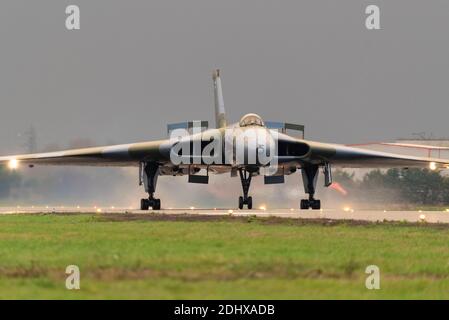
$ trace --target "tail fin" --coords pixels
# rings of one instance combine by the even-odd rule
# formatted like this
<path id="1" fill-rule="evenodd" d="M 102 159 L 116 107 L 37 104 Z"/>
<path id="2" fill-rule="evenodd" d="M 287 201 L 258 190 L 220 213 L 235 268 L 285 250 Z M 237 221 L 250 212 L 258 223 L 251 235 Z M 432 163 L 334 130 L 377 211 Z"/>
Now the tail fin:
<path id="1" fill-rule="evenodd" d="M 215 104 L 215 114 L 216 128 L 222 128 L 226 127 L 227 124 L 225 114 L 223 95 L 221 81 L 220 76 L 220 72 L 217 68 L 213 73 L 214 92 Z"/>

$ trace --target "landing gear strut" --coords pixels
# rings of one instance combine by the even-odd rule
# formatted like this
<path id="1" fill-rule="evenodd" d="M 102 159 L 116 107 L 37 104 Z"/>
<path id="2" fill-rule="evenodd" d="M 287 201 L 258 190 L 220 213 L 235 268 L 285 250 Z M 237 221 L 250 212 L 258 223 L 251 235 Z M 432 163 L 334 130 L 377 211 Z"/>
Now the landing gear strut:
<path id="1" fill-rule="evenodd" d="M 247 206 L 248 209 L 252 209 L 252 198 L 250 195 L 248 198 L 248 192 L 250 187 L 252 175 L 251 173 L 244 169 L 239 169 L 239 173 L 243 191 L 243 196 L 239 196 L 239 209 L 243 209 L 244 205 L 248 205 Z"/>
<path id="2" fill-rule="evenodd" d="M 311 208 L 315 210 L 321 208 L 320 200 L 314 198 L 316 186 L 318 175 L 318 165 L 309 165 L 301 168 L 302 177 L 305 191 L 305 193 L 309 194 L 309 199 L 302 199 L 300 203 L 300 209 L 307 209 Z"/>
<path id="3" fill-rule="evenodd" d="M 142 163 L 143 169 L 141 173 L 143 177 L 141 183 L 143 183 L 145 188 L 145 192 L 149 193 L 149 199 L 141 199 L 141 210 L 147 210 L 151 207 L 154 210 L 160 210 L 161 206 L 160 199 L 154 198 L 154 194 L 156 189 L 158 174 L 159 176 L 159 168 L 158 164 L 153 162 L 147 163 Z"/>

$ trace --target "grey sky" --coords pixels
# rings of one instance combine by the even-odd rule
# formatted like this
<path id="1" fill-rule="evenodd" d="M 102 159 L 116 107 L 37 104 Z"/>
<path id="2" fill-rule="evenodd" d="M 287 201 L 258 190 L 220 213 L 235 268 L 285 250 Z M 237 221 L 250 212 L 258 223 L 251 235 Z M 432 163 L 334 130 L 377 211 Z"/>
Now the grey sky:
<path id="1" fill-rule="evenodd" d="M 16 136 L 31 124 L 37 129 L 39 147 L 54 143 L 64 146 L 72 139 L 89 138 L 102 145 L 109 142 L 124 143 L 164 137 L 167 123 L 193 119 L 213 120 L 213 105 L 211 73 L 216 66 L 222 69 L 225 104 L 230 120 L 236 121 L 243 113 L 258 112 L 264 119 L 281 120 L 305 124 L 307 138 L 332 142 L 350 143 L 392 139 L 422 131 L 449 138 L 449 37 L 449 1 L 363 1 L 357 0 L 261 1 L 209 1 L 114 1 L 110 0 L 34 1 L 5 0 L 0 3 L 0 107 L 0 154 L 19 151 L 24 140 Z M 367 4 L 378 4 L 381 9 L 381 31 L 367 31 L 364 26 L 364 10 Z M 81 31 L 65 30 L 65 6 L 76 3 L 81 8 Z"/>

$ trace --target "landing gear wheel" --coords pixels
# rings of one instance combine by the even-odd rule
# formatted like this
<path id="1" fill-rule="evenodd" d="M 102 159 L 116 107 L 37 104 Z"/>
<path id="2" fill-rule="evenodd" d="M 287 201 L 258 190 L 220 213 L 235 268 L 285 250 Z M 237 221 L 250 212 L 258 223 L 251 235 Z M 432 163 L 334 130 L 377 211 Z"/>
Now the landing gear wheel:
<path id="1" fill-rule="evenodd" d="M 321 206 L 320 200 L 314 199 L 310 200 L 304 199 L 300 201 L 300 208 L 306 210 L 310 208 L 314 210 L 318 210 L 322 207 Z"/>
<path id="2" fill-rule="evenodd" d="M 300 203 L 300 209 L 304 210 L 309 209 L 309 201 L 306 199 L 302 199 Z"/>
<path id="3" fill-rule="evenodd" d="M 153 203 L 152 209 L 155 210 L 160 210 L 161 206 L 161 204 L 160 199 L 155 199 L 154 198 Z"/>
<path id="4" fill-rule="evenodd" d="M 149 210 L 150 206 L 152 209 L 153 210 L 160 210 L 161 206 L 161 204 L 160 199 L 141 199 L 141 210 Z"/>
<path id="5" fill-rule="evenodd" d="M 141 199 L 141 204 L 140 206 L 141 210 L 148 210 L 149 208 L 149 200 L 147 199 Z"/>
<path id="6" fill-rule="evenodd" d="M 247 207 L 250 211 L 252 208 L 252 197 L 250 197 L 252 196 L 248 197 L 247 202 Z"/>
<path id="7" fill-rule="evenodd" d="M 243 197 L 241 196 L 239 197 L 239 201 L 238 205 L 239 209 L 243 209 L 244 204 Z"/>
<path id="8" fill-rule="evenodd" d="M 313 200 L 313 202 L 311 204 L 311 208 L 314 210 L 319 210 L 321 208 L 320 201 L 321 200 Z"/>

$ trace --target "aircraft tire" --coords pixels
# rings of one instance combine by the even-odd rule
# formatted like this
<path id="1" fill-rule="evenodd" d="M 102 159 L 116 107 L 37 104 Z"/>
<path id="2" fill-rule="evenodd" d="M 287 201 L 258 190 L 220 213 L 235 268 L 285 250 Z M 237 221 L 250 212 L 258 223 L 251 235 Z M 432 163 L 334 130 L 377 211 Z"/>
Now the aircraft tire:
<path id="1" fill-rule="evenodd" d="M 308 200 L 306 199 L 302 199 L 300 203 L 300 209 L 305 210 L 309 209 L 310 205 Z"/>
<path id="2" fill-rule="evenodd" d="M 241 195 L 239 198 L 238 208 L 241 209 L 243 209 L 244 203 L 243 198 Z"/>
<path id="3" fill-rule="evenodd" d="M 250 211 L 251 210 L 253 205 L 252 202 L 252 197 L 250 197 L 252 196 L 248 197 L 247 202 L 247 207 Z"/>
<path id="4" fill-rule="evenodd" d="M 321 206 L 320 200 L 314 200 L 312 203 L 311 208 L 314 210 L 318 210 L 322 207 Z"/>
<path id="5" fill-rule="evenodd" d="M 161 206 L 161 202 L 160 199 L 155 199 L 154 198 L 153 203 L 152 209 L 155 210 L 160 210 Z"/>
<path id="6" fill-rule="evenodd" d="M 141 204 L 140 206 L 141 210 L 148 210 L 149 208 L 149 200 L 147 199 L 141 199 Z"/>

